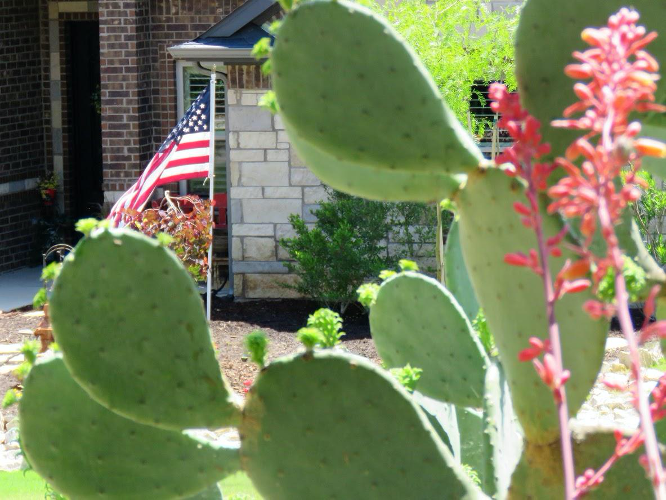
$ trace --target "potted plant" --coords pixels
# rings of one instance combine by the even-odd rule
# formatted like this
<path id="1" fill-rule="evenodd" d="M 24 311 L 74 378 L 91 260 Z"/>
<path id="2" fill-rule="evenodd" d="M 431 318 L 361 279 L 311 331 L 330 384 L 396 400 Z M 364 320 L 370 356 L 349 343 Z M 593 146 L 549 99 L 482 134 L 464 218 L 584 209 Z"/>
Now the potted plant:
<path id="1" fill-rule="evenodd" d="M 45 206 L 52 206 L 54 204 L 58 186 L 58 179 L 54 171 L 51 174 L 39 180 L 38 186 L 43 202 Z"/>

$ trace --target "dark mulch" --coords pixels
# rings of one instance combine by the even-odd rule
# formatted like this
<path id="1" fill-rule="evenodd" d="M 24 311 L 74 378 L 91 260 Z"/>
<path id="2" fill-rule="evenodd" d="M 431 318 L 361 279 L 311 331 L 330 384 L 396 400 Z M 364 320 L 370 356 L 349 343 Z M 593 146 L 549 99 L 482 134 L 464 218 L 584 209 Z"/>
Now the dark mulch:
<path id="1" fill-rule="evenodd" d="M 244 393 L 243 381 L 254 379 L 257 372 L 256 366 L 247 359 L 243 343 L 244 337 L 255 329 L 262 329 L 269 338 L 268 360 L 298 351 L 301 347 L 299 342 L 295 339 L 295 332 L 306 324 L 307 317 L 319 307 L 316 303 L 302 300 L 269 300 L 242 302 L 232 302 L 219 299 L 214 302 L 210 329 L 212 338 L 217 350 L 220 366 L 233 389 L 240 394 Z M 368 315 L 360 308 L 350 307 L 343 317 L 346 335 L 342 339 L 342 347 L 352 352 L 380 362 L 369 334 Z M 34 330 L 41 318 L 25 316 L 29 309 L 16 312 L 0 313 L 0 344 L 18 343 L 33 337 L 29 335 L 22 335 L 17 332 L 26 329 Z M 0 400 L 8 389 L 16 386 L 18 382 L 10 372 L 0 376 Z M 7 420 L 12 419 L 16 412 L 15 406 L 7 410 L 0 410 Z"/>
<path id="2" fill-rule="evenodd" d="M 243 341 L 246 335 L 256 329 L 262 329 L 269 337 L 268 360 L 298 351 L 301 347 L 295 336 L 295 332 L 306 324 L 307 317 L 319 307 L 316 303 L 302 300 L 269 300 L 242 302 L 228 302 L 219 299 L 213 303 L 211 335 L 218 352 L 218 360 L 225 375 L 235 391 L 242 394 L 244 381 L 253 380 L 257 372 L 257 367 L 247 359 Z M 349 351 L 369 358 L 378 363 L 379 359 L 371 339 L 367 314 L 360 308 L 350 307 L 343 317 L 343 330 L 346 334 L 342 339 L 342 347 Z"/>

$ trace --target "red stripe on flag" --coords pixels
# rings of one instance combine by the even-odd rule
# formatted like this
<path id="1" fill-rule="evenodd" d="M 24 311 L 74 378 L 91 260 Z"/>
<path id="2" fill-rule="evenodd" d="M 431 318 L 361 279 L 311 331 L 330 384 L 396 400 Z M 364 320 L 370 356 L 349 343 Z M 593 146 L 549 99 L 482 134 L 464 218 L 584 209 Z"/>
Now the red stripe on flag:
<path id="1" fill-rule="evenodd" d="M 169 161 L 166 168 L 168 169 L 173 167 L 177 167 L 192 164 L 206 163 L 209 162 L 209 155 L 193 157 L 182 158 L 174 160 Z"/>
<path id="2" fill-rule="evenodd" d="M 178 145 L 177 150 L 183 150 L 210 147 L 210 140 L 198 140 L 200 141 L 182 142 Z"/>
<path id="3" fill-rule="evenodd" d="M 160 179 L 160 182 L 167 183 L 198 178 L 202 178 L 201 171 L 192 171 L 194 172 L 189 172 L 171 176 L 165 175 Z"/>

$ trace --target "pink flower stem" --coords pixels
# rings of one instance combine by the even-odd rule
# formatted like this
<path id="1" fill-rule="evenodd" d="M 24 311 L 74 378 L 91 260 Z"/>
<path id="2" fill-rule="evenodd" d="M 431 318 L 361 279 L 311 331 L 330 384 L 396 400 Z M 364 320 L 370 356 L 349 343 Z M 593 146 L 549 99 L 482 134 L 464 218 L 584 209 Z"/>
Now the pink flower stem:
<path id="1" fill-rule="evenodd" d="M 644 444 L 648 461 L 648 469 L 653 485 L 655 498 L 659 500 L 666 500 L 666 487 L 658 443 L 649 407 L 648 395 L 642 382 L 640 357 L 638 345 L 629 311 L 629 298 L 623 273 L 623 255 L 619 247 L 615 230 L 606 198 L 600 192 L 598 214 L 602 233 L 607 243 L 607 255 L 611 258 L 615 268 L 615 289 L 616 311 L 623 334 L 628 344 L 633 374 L 636 385 L 637 408 L 640 419 L 640 424 L 644 437 Z M 606 118 L 603 129 L 602 138 L 602 145 L 609 159 L 612 155 L 613 147 L 612 128 L 614 120 L 614 114 L 611 110 Z"/>
<path id="2" fill-rule="evenodd" d="M 636 385 L 637 408 L 640 418 L 640 424 L 645 440 L 644 444 L 648 461 L 649 471 L 653 483 L 655 498 L 661 500 L 666 500 L 666 485 L 664 481 L 664 474 L 657 440 L 649 407 L 648 396 L 642 381 L 639 349 L 629 311 L 629 299 L 622 270 L 623 261 L 621 252 L 614 237 L 614 229 L 605 199 L 600 197 L 599 216 L 602 231 L 613 231 L 614 244 L 609 244 L 609 253 L 616 265 L 615 274 L 615 287 L 616 309 L 622 332 L 628 343 L 632 372 Z"/>
<path id="3" fill-rule="evenodd" d="M 588 480 L 586 486 L 576 489 L 575 498 L 577 499 L 587 494 L 590 488 L 587 485 L 596 485 L 603 481 L 605 475 L 612 466 L 623 456 L 635 449 L 636 442 L 642 439 L 642 431 L 638 430 L 631 438 L 627 440 L 621 448 L 617 448 L 613 454 Z"/>
<path id="4" fill-rule="evenodd" d="M 534 230 L 537 238 L 539 259 L 543 270 L 542 278 L 546 303 L 546 309 L 548 324 L 548 330 L 552 353 L 555 359 L 558 376 L 563 372 L 563 362 L 559 328 L 555 315 L 555 305 L 556 299 L 550 270 L 548 264 L 548 251 L 545 239 L 543 234 L 542 219 L 539 209 L 537 190 L 530 176 L 528 176 L 528 182 L 527 197 L 531 205 L 533 214 Z M 575 477 L 574 462 L 569 423 L 569 415 L 565 387 L 563 385 L 555 390 L 559 391 L 559 397 L 555 397 L 558 413 L 562 460 L 565 484 L 565 500 L 571 500 L 575 498 Z"/>

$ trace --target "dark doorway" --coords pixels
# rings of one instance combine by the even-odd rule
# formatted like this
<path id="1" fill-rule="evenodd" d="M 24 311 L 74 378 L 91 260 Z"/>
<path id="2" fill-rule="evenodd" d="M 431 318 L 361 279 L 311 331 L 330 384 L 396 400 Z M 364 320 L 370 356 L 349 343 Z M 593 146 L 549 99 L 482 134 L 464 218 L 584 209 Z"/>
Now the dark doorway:
<path id="1" fill-rule="evenodd" d="M 100 69 L 99 24 L 95 21 L 74 21 L 68 23 L 69 39 L 70 83 L 70 99 L 69 129 L 70 133 L 69 154 L 71 161 L 71 214 L 75 219 L 100 215 L 104 200 L 103 192 L 101 122 L 100 107 Z"/>

